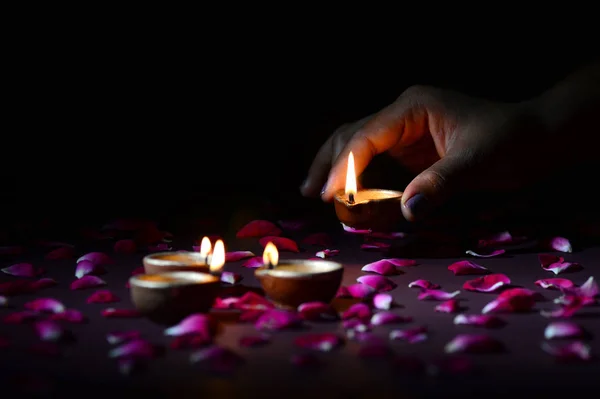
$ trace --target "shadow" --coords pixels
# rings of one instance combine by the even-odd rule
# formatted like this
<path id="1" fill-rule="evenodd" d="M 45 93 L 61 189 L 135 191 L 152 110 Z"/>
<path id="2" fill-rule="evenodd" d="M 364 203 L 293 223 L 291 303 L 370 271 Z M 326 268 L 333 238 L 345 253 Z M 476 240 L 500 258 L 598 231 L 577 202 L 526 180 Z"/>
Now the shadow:
<path id="1" fill-rule="evenodd" d="M 229 285 L 222 288 L 220 295 L 219 293 L 219 298 L 232 297 L 238 297 L 242 296 L 248 292 L 252 292 L 257 294 L 261 296 L 265 296 L 265 291 L 258 287 L 253 287 L 247 286 L 243 284 L 238 284 L 236 285 Z"/>
<path id="2" fill-rule="evenodd" d="M 331 306 L 339 313 L 346 311 L 349 308 L 353 305 L 359 303 L 364 302 L 360 299 L 354 298 L 334 298 L 332 302 L 331 301 Z"/>

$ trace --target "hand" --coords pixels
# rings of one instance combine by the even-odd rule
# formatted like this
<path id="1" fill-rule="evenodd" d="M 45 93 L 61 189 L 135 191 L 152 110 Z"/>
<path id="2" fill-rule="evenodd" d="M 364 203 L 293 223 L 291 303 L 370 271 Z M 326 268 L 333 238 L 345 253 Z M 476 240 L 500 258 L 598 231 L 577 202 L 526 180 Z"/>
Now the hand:
<path id="1" fill-rule="evenodd" d="M 301 188 L 304 196 L 316 196 L 320 192 L 323 200 L 330 201 L 335 191 L 344 188 L 348 154 L 353 151 L 357 177 L 361 174 L 375 155 L 386 152 L 417 175 L 404 190 L 402 201 L 402 211 L 407 220 L 413 221 L 421 218 L 459 192 L 474 190 L 508 190 L 517 188 L 551 172 L 552 166 L 557 166 L 556 158 L 562 150 L 560 137 L 549 136 L 536 114 L 527 103 L 512 104 L 493 102 L 435 88 L 416 86 L 408 89 L 393 103 L 376 114 L 355 123 L 340 127 L 320 149 Z"/>

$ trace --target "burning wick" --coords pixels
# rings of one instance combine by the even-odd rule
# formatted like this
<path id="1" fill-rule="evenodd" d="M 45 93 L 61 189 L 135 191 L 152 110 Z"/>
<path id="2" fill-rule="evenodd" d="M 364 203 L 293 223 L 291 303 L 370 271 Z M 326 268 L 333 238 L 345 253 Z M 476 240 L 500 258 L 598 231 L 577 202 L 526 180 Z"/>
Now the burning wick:
<path id="1" fill-rule="evenodd" d="M 351 151 L 348 157 L 348 162 L 346 178 L 345 192 L 348 196 L 348 204 L 355 204 L 355 194 L 357 191 L 357 185 L 356 178 L 354 161 L 354 157 Z"/>
<path id="2" fill-rule="evenodd" d="M 348 196 L 348 203 L 350 204 L 354 204 L 355 202 L 354 194 L 353 193 L 349 193 Z"/>
<path id="3" fill-rule="evenodd" d="M 209 263 L 209 256 L 212 250 L 211 245 L 210 239 L 207 237 L 203 237 L 200 247 L 200 254 L 204 259 L 204 263 L 207 264 Z"/>
<path id="4" fill-rule="evenodd" d="M 209 266 L 210 274 L 215 275 L 220 275 L 223 267 L 225 263 L 225 251 L 224 244 L 222 240 L 217 240 L 214 247 L 212 254 L 210 258 L 210 262 Z"/>
<path id="5" fill-rule="evenodd" d="M 263 262 L 267 267 L 269 269 L 273 269 L 278 263 L 278 251 L 275 245 L 271 242 L 269 242 L 265 247 L 263 254 Z"/>

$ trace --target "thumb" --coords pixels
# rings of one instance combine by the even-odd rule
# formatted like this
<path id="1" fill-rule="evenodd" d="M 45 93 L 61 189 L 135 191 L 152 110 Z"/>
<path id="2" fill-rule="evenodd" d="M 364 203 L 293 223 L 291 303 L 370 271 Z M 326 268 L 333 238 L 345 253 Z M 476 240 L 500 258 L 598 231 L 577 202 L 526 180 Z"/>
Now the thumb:
<path id="1" fill-rule="evenodd" d="M 403 193 L 402 200 L 402 211 L 406 219 L 410 221 L 420 220 L 445 202 L 456 192 L 462 189 L 468 180 L 466 175 L 470 170 L 467 160 L 464 157 L 448 155 L 438 161 L 414 178 L 408 185 Z"/>

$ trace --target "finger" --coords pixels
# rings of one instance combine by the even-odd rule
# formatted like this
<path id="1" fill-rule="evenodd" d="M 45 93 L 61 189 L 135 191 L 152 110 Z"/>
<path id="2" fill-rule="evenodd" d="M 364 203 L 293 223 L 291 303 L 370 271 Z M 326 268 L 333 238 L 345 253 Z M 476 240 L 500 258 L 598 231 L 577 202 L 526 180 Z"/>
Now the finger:
<path id="1" fill-rule="evenodd" d="M 325 183 L 330 170 L 333 151 L 333 141 L 335 134 L 335 132 L 320 148 L 312 163 L 307 176 L 300 188 L 302 195 L 309 197 L 317 197 L 320 193 Z"/>

